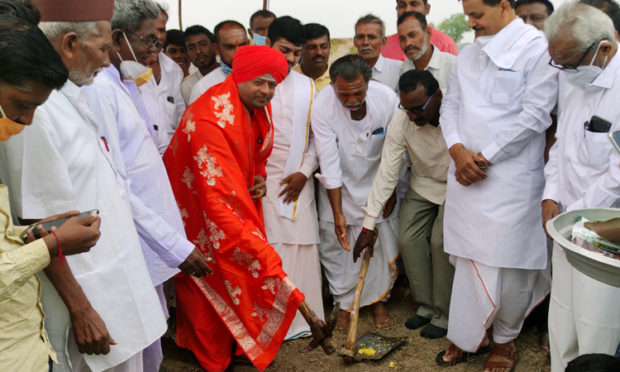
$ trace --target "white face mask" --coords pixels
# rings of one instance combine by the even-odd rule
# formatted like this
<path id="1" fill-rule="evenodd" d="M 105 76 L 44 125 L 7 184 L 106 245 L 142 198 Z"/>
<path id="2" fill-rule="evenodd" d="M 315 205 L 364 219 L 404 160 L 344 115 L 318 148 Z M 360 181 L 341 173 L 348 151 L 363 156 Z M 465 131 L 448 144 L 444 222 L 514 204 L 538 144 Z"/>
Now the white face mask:
<path id="1" fill-rule="evenodd" d="M 572 84 L 582 89 L 583 89 L 590 84 L 600 75 L 604 68 L 602 68 L 592 64 L 596 58 L 598 52 L 603 41 L 602 40 L 599 44 L 589 65 L 585 66 L 579 66 L 575 69 L 571 70 L 565 70 L 565 76 L 568 81 Z M 605 57 L 603 64 L 604 67 L 607 62 L 608 57 Z"/>
<path id="2" fill-rule="evenodd" d="M 124 61 L 121 56 L 117 53 L 118 56 L 121 61 L 120 68 L 121 75 L 124 80 L 134 81 L 138 87 L 146 83 L 151 80 L 152 76 L 152 69 L 143 65 L 138 62 L 132 47 L 128 40 L 124 32 L 123 35 L 134 60 L 135 61 Z"/>

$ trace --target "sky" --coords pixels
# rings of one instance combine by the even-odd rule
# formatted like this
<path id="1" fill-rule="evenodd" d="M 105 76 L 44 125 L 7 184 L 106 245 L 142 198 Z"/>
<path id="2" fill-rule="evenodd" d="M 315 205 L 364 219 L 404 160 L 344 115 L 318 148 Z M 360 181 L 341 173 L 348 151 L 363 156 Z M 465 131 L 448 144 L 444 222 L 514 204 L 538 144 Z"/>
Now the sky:
<path id="1" fill-rule="evenodd" d="M 335 38 L 349 38 L 353 36 L 353 28 L 356 20 L 361 16 L 370 13 L 380 17 L 386 25 L 386 33 L 390 35 L 396 33 L 396 21 L 395 0 L 269 0 L 269 9 L 277 15 L 289 15 L 299 19 L 303 23 L 315 22 L 325 25 L 330 31 L 331 36 Z M 263 0 L 182 0 L 183 28 L 196 24 L 200 24 L 213 31 L 214 26 L 221 21 L 227 19 L 237 20 L 248 27 L 250 14 L 262 7 Z M 444 19 L 455 13 L 462 13 L 462 4 L 457 0 L 428 0 L 431 8 L 428 18 L 430 22 L 437 25 Z M 169 7 L 169 19 L 167 29 L 178 28 L 178 0 L 156 0 L 162 3 L 167 3 Z M 551 0 L 556 7 L 569 0 Z"/>

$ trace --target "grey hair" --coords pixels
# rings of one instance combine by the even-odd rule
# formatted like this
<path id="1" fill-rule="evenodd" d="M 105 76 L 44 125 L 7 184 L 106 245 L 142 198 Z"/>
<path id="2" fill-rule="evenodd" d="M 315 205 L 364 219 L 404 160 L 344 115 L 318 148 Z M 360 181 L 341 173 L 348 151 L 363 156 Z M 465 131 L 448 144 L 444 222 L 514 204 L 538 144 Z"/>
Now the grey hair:
<path id="1" fill-rule="evenodd" d="M 157 19 L 160 13 L 160 7 L 153 0 L 114 0 L 114 11 L 111 23 L 112 30 L 119 29 L 132 31 L 134 32 L 138 30 L 146 19 Z"/>
<path id="2" fill-rule="evenodd" d="M 98 35 L 99 32 L 96 21 L 80 21 L 78 22 L 40 22 L 38 26 L 43 32 L 49 40 L 54 40 L 59 36 L 71 32 L 75 32 L 83 42 L 89 39 L 93 35 Z"/>
<path id="3" fill-rule="evenodd" d="M 372 14 L 367 14 L 367 15 L 360 17 L 357 21 L 355 25 L 355 31 L 354 29 L 355 33 L 358 25 L 364 23 L 362 24 L 374 23 L 380 25 L 381 29 L 381 38 L 385 38 L 385 26 L 383 21 L 378 17 Z"/>
<path id="4" fill-rule="evenodd" d="M 577 46 L 581 51 L 585 51 L 592 45 L 604 40 L 615 42 L 615 30 L 612 20 L 604 13 L 597 8 L 574 1 L 571 1 L 559 7 L 547 20 L 545 24 L 545 34 L 550 42 L 560 37 L 572 38 L 576 42 Z"/>

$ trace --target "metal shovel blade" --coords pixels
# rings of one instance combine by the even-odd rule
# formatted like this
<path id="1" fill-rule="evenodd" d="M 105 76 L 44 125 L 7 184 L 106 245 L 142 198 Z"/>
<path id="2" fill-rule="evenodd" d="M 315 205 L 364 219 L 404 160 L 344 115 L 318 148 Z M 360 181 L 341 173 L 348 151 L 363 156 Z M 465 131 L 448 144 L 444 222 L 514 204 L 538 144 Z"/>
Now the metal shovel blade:
<path id="1" fill-rule="evenodd" d="M 387 337 L 371 332 L 367 332 L 355 341 L 355 348 L 356 352 L 354 358 L 355 363 L 367 360 L 379 360 L 397 348 L 405 344 L 407 338 Z"/>

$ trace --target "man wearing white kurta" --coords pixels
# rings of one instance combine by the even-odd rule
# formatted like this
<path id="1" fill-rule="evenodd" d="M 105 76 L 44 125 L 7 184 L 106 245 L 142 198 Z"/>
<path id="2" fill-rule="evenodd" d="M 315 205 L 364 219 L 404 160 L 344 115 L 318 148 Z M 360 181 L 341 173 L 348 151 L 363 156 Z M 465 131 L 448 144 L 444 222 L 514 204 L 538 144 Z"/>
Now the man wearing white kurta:
<path id="1" fill-rule="evenodd" d="M 545 168 L 546 187 L 543 197 L 543 221 L 547 220 L 561 212 L 585 208 L 620 208 L 620 157 L 607 137 L 606 131 L 620 130 L 620 111 L 617 100 L 620 94 L 620 59 L 612 21 L 598 9 L 581 4 L 566 4 L 558 9 L 548 20 L 546 32 L 549 39 L 549 50 L 555 64 L 564 68 L 581 63 L 576 71 L 567 71 L 560 73 L 557 140 L 550 153 L 550 158 Z M 620 289 L 598 281 L 582 273 L 570 265 L 561 247 L 556 242 L 553 249 L 553 277 L 549 321 L 552 371 L 563 371 L 569 362 L 580 355 L 594 353 L 614 354 L 620 341 Z M 596 116 L 611 123 L 610 128 L 584 128 L 584 123 L 589 123 Z M 587 65 L 594 66 L 592 70 L 586 69 Z"/>
<path id="2" fill-rule="evenodd" d="M 132 99 L 129 91 L 120 79 L 120 75 L 115 66 L 110 66 L 102 71 L 97 77 L 93 85 L 85 88 L 89 105 L 99 120 L 98 124 L 106 140 L 118 171 L 130 186 L 131 193 L 129 198 L 143 253 L 154 285 L 162 305 L 162 309 L 167 316 L 167 306 L 163 290 L 163 283 L 177 273 L 184 262 L 189 265 L 192 259 L 201 259 L 197 252 L 191 257 L 191 252 L 196 249 L 194 244 L 186 239 L 183 225 L 162 160 L 144 121 Z M 157 341 L 143 352 L 144 371 L 158 371 L 163 357 L 160 343 Z M 194 267 L 184 271 L 189 275 L 196 275 Z M 203 269 L 199 274 L 206 275 Z M 125 84 L 135 84 L 133 81 Z"/>
<path id="3" fill-rule="evenodd" d="M 398 101 L 394 92 L 383 84 L 370 80 L 372 70 L 363 59 L 355 54 L 341 58 L 332 64 L 330 71 L 331 84 L 318 95 L 312 111 L 312 125 L 321 171 L 317 176 L 323 187 L 319 191 L 320 256 L 334 301 L 341 304 L 343 311 L 352 309 L 354 289 L 361 266 L 361 260 L 354 262 L 348 241 L 355 241 L 362 228 L 363 215 L 362 207 L 366 205 L 368 194 L 379 165 L 387 126 L 397 109 Z M 363 289 L 360 306 L 375 304 L 375 320 L 377 327 L 387 326 L 391 320 L 381 302 L 387 299 L 397 273 L 394 263 L 398 255 L 397 242 L 397 214 L 391 214 L 387 219 L 379 218 L 376 225 L 379 235 Z M 342 311 L 339 320 L 339 328 L 346 329 L 349 315 Z"/>
<path id="4" fill-rule="evenodd" d="M 262 200 L 263 213 L 267 238 L 282 260 L 282 267 L 294 284 L 304 293 L 306 301 L 314 309 L 320 319 L 324 319 L 324 314 L 321 287 L 321 269 L 318 251 L 319 233 L 313 173 L 318 167 L 318 159 L 310 128 L 310 112 L 316 93 L 314 82 L 304 75 L 291 70 L 299 61 L 304 42 L 304 28 L 298 20 L 290 17 L 273 19 L 268 31 L 268 45 L 284 53 L 289 65 L 289 74 L 276 88 L 274 96 L 271 102 L 274 131 L 274 140 L 273 149 L 266 166 L 267 178 L 267 194 Z M 285 340 L 311 335 L 310 326 L 298 312 L 288 331 Z"/>
<path id="5" fill-rule="evenodd" d="M 544 132 L 551 123 L 550 113 L 557 100 L 557 70 L 548 65 L 547 43 L 543 34 L 516 17 L 508 0 L 498 0 L 496 5 L 488 5 L 486 0 L 463 0 L 463 9 L 476 33 L 477 41 L 462 50 L 451 73 L 448 90 L 441 107 L 441 125 L 452 159 L 448 173 L 444 223 L 444 248 L 456 266 L 449 313 L 448 338 L 454 343 L 436 357 L 439 364 L 453 364 L 466 360 L 467 353 L 488 348 L 487 329 L 493 324 L 493 351 L 485 364 L 485 370 L 495 368 L 512 369 L 518 358 L 514 342 L 529 311 L 549 293 L 549 285 L 546 240 L 538 214 L 544 183 L 543 168 Z M 486 14 L 481 19 L 477 14 Z"/>
<path id="6" fill-rule="evenodd" d="M 84 41 L 81 47 L 90 58 L 86 61 L 76 61 L 75 53 L 70 54 L 60 47 L 63 34 L 70 32 L 71 27 L 59 28 L 42 22 L 40 27 L 44 29 L 70 72 L 70 79 L 60 91 L 52 92 L 48 101 L 36 111 L 32 126 L 25 129 L 18 141 L 8 142 L 5 149 L 11 161 L 22 166 L 2 170 L 3 174 L 21 183 L 21 193 L 13 195 L 17 205 L 17 215 L 24 219 L 34 219 L 72 209 L 85 210 L 99 209 L 101 217 L 101 237 L 97 244 L 89 253 L 67 258 L 68 266 L 62 262 L 55 264 L 55 271 L 48 271 L 49 280 L 43 275 L 42 303 L 47 317 L 45 324 L 52 343 L 58 354 L 60 364 L 53 367 L 55 371 L 100 371 L 112 368 L 118 371 L 142 371 L 142 350 L 159 338 L 166 330 L 165 318 L 148 272 L 132 217 L 128 188 L 116 168 L 83 93 L 73 80 L 81 84 L 89 84 L 97 68 L 105 66 L 108 62 L 107 54 L 101 55 L 94 51 L 104 50 L 111 42 L 109 21 L 96 22 L 96 33 L 87 27 L 89 36 L 77 34 Z M 90 332 L 100 326 L 109 337 L 100 341 L 111 344 L 108 355 L 89 355 L 80 353 L 78 349 L 93 352 L 92 345 L 77 344 L 75 334 L 85 335 L 84 323 Z M 37 1 L 44 20 L 65 21 L 75 13 L 68 11 L 73 5 L 73 1 L 55 1 Z"/>
<path id="7" fill-rule="evenodd" d="M 185 102 L 181 94 L 181 85 L 184 77 L 183 72 L 178 64 L 162 52 L 157 55 L 159 61 L 159 65 L 161 70 L 161 76 L 159 82 L 153 77 L 150 81 L 139 87 L 143 95 L 145 103 L 155 127 L 155 139 L 160 155 L 164 153 L 168 145 L 174 134 L 186 107 Z"/>
<path id="8" fill-rule="evenodd" d="M 194 86 L 191 91 L 188 103 L 189 104 L 193 103 L 196 100 L 210 88 L 215 85 L 219 84 L 225 80 L 229 73 L 224 72 L 223 67 L 218 67 L 212 71 L 208 74 L 201 78 Z"/>

